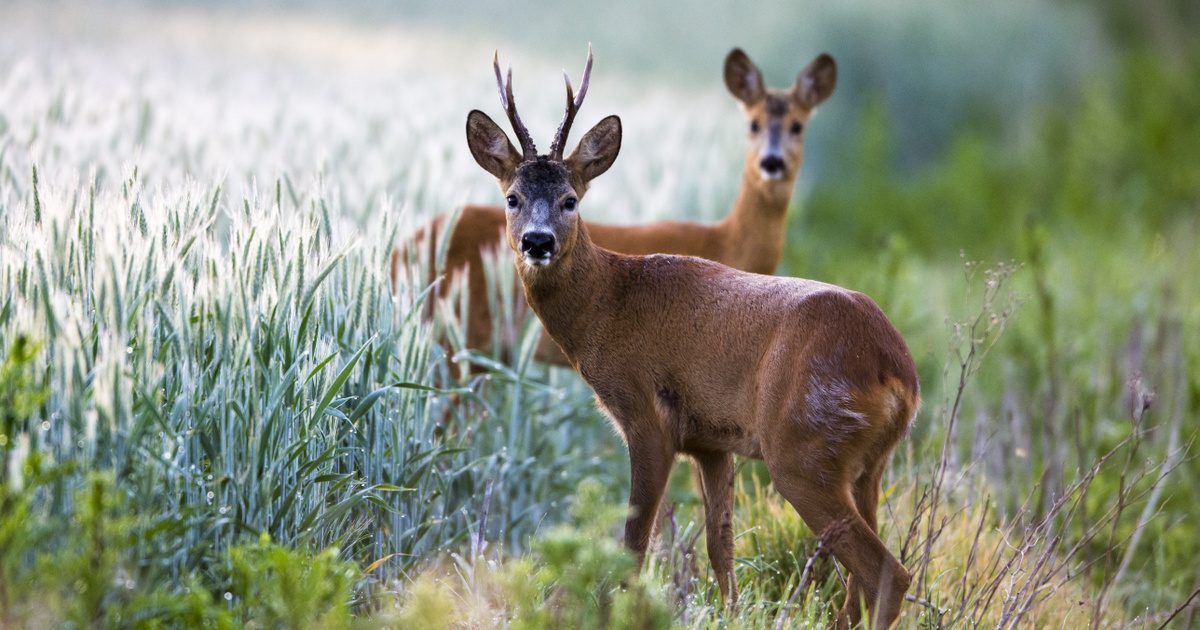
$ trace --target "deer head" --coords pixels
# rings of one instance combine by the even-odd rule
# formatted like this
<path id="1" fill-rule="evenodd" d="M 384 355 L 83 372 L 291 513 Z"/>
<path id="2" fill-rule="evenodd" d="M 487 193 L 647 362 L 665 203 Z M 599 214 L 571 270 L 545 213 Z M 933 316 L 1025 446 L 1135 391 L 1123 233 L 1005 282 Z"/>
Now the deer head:
<path id="1" fill-rule="evenodd" d="M 750 144 L 747 158 L 748 164 L 755 164 L 762 180 L 792 182 L 803 159 L 803 132 L 816 107 L 831 95 L 836 84 L 836 64 L 829 54 L 821 54 L 799 73 L 791 89 L 766 89 L 760 70 L 741 49 L 734 48 L 726 58 L 724 73 L 727 88 L 740 102 L 749 122 Z"/>
<path id="2" fill-rule="evenodd" d="M 507 239 L 511 248 L 519 254 L 518 260 L 533 268 L 546 267 L 569 254 L 579 237 L 578 206 L 591 180 L 608 170 L 619 153 L 622 133 L 620 119 L 615 115 L 606 117 L 589 130 L 569 157 L 563 159 L 563 150 L 575 116 L 586 94 L 592 65 L 591 47 L 579 91 L 576 96 L 566 75 L 566 110 L 548 154 L 538 155 L 529 132 L 519 118 L 513 97 L 511 68 L 506 82 L 501 74 L 497 55 L 494 64 L 501 102 L 521 146 L 519 153 L 502 129 L 483 112 L 474 109 L 468 116 L 466 130 L 468 143 L 473 157 L 482 168 L 495 176 L 507 202 Z"/>

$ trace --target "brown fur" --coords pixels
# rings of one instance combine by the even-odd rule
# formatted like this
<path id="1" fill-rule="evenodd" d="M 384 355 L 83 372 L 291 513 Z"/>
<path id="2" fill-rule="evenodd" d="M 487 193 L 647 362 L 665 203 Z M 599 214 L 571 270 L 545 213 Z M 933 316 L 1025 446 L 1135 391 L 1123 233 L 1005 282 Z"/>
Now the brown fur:
<path id="1" fill-rule="evenodd" d="M 788 205 L 803 158 L 803 134 L 791 136 L 788 129 L 793 122 L 806 126 L 817 105 L 833 93 L 834 79 L 824 75 L 835 71 L 832 59 L 822 55 L 799 74 L 792 89 L 765 90 L 760 72 L 740 50 L 731 51 L 725 63 L 726 85 L 741 103 L 748 122 L 757 121 L 759 132 L 750 134 L 743 170 L 741 188 L 730 214 L 718 223 L 666 221 L 651 224 L 627 226 L 589 223 L 589 235 L 600 247 L 628 254 L 665 253 L 698 256 L 754 273 L 772 274 L 782 258 Z M 501 248 L 506 216 L 503 207 L 470 205 L 464 208 L 452 234 L 446 259 L 447 276 L 468 273 L 469 307 L 466 340 L 469 348 L 488 351 L 492 341 L 492 315 L 489 307 L 483 252 Z M 781 126 L 785 137 L 780 144 L 785 170 L 781 179 L 767 179 L 760 173 L 759 160 L 772 123 Z M 551 339 L 545 336 L 538 348 L 538 359 L 563 366 L 568 362 Z M 439 217 L 416 237 L 420 243 L 444 228 L 445 217 Z M 392 285 L 395 292 L 400 265 L 406 256 L 398 249 L 392 256 Z M 812 93 L 805 93 L 805 85 L 813 76 L 825 79 Z M 517 315 L 523 315 L 526 307 L 518 290 Z M 744 84 L 745 79 L 758 86 L 757 91 Z M 450 285 L 443 285 L 443 296 Z"/>
<path id="2" fill-rule="evenodd" d="M 584 135 L 577 150 L 565 161 L 518 155 L 502 130 L 479 110 L 468 115 L 467 140 L 479 164 L 494 175 L 510 202 L 505 229 L 527 300 L 568 361 L 594 389 L 598 405 L 610 416 L 628 445 L 631 466 L 630 515 L 625 528 L 625 544 L 643 558 L 675 456 L 691 455 L 699 468 L 704 497 L 709 554 L 722 594 L 734 601 L 732 523 L 733 454 L 764 459 L 775 485 L 815 533 L 839 529 L 831 553 L 849 569 L 848 596 L 836 622 L 841 628 L 858 623 L 859 602 L 865 602 L 875 627 L 889 627 L 897 618 L 911 577 L 877 536 L 879 483 L 892 451 L 905 432 L 919 405 L 919 386 L 913 360 L 902 338 L 873 301 L 859 293 L 819 282 L 746 273 L 696 256 L 618 254 L 595 244 L 576 207 L 591 179 L 607 170 L 620 150 L 620 120 L 609 116 Z M 554 236 L 552 247 L 543 246 L 547 234 Z"/>
<path id="3" fill-rule="evenodd" d="M 816 533 L 843 519 L 850 529 L 833 550 L 852 575 L 843 620 L 855 620 L 860 596 L 884 623 L 896 619 L 909 576 L 878 539 L 876 514 L 880 481 L 892 449 L 904 434 L 920 400 L 915 368 L 903 340 L 875 304 L 863 295 L 817 282 L 747 274 L 696 258 L 669 256 L 630 257 L 603 250 L 583 238 L 550 270 L 517 265 L 531 306 L 574 367 L 595 390 L 599 405 L 610 415 L 628 444 L 632 463 L 631 518 L 626 528 L 626 544 L 643 555 L 675 454 L 692 455 L 700 468 L 707 513 L 709 555 L 723 592 L 734 599 L 730 518 L 732 502 L 732 454 L 764 459 L 777 487 Z"/>

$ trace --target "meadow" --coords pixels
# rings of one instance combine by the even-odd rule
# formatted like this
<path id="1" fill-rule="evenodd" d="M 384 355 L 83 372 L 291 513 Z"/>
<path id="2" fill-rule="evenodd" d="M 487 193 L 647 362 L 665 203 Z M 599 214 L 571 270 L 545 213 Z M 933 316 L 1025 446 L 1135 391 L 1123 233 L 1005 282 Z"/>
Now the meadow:
<path id="1" fill-rule="evenodd" d="M 626 126 L 622 155 L 581 204 L 585 220 L 626 223 L 723 216 L 737 191 L 744 143 L 743 117 L 720 83 L 720 59 L 740 44 L 781 85 L 823 46 L 839 59 L 839 88 L 812 123 L 780 273 L 831 281 L 872 295 L 907 339 L 919 367 L 925 404 L 884 480 L 883 537 L 916 577 L 900 627 L 1190 627 L 1199 622 L 1200 470 L 1193 445 L 1200 426 L 1200 145 L 1200 49 L 1185 36 L 1196 17 L 1180 2 L 1153 5 L 1184 16 L 1174 23 L 1112 5 L 1033 2 L 965 13 L 931 0 L 908 11 L 866 1 L 808 10 L 796 34 L 779 28 L 791 5 L 775 2 L 739 27 L 743 42 L 717 36 L 736 16 L 719 7 L 647 44 L 649 25 L 668 22 L 669 9 L 649 8 L 636 28 L 622 29 L 612 12 L 566 4 L 597 31 L 571 26 L 536 44 L 518 39 L 521 10 L 492 14 L 478 1 L 466 22 L 416 3 L 396 2 L 397 21 L 371 2 L 352 10 L 201 10 L 196 4 L 6 5 L 0 25 L 0 627 L 823 627 L 841 600 L 842 574 L 755 462 L 740 462 L 735 517 L 740 606 L 723 611 L 703 553 L 702 512 L 682 462 L 676 469 L 658 542 L 640 579 L 617 541 L 629 475 L 625 449 L 577 375 L 532 360 L 540 327 L 513 315 L 508 251 L 494 260 L 497 330 L 519 341 L 511 362 L 462 348 L 463 294 L 436 303 L 432 322 L 419 315 L 434 295 L 417 269 L 391 294 L 388 257 L 427 219 L 469 203 L 499 203 L 492 180 L 470 158 L 461 129 L 470 108 L 499 113 L 490 64 L 494 47 L 511 60 L 529 128 L 550 129 L 561 114 L 560 66 L 576 73 L 592 38 L 597 68 L 577 129 L 617 112 Z M 555 13 L 528 22 L 551 32 Z"/>

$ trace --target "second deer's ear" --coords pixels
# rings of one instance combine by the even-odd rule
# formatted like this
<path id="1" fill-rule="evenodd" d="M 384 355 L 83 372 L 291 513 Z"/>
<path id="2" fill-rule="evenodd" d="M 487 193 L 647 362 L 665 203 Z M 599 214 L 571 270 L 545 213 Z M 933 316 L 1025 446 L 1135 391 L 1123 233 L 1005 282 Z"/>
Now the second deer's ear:
<path id="1" fill-rule="evenodd" d="M 577 147 L 565 161 L 566 164 L 579 184 L 585 187 L 591 180 L 607 171 L 615 161 L 620 150 L 622 135 L 622 126 L 618 116 L 610 115 L 602 120 L 584 135 Z"/>
<path id="2" fill-rule="evenodd" d="M 728 55 L 725 61 L 724 76 L 726 86 L 732 95 L 746 105 L 751 105 L 762 99 L 765 94 L 765 85 L 760 70 L 740 48 L 734 48 Z"/>
<path id="3" fill-rule="evenodd" d="M 472 110 L 468 116 L 466 128 L 467 141 L 472 155 L 480 166 L 501 181 L 507 181 L 512 175 L 521 160 L 521 156 L 502 129 L 489 117 L 479 110 Z"/>
<path id="4" fill-rule="evenodd" d="M 796 98 L 807 108 L 814 108 L 829 97 L 832 93 L 836 85 L 837 75 L 836 63 L 830 55 L 822 53 L 800 72 L 797 77 L 793 92 Z"/>

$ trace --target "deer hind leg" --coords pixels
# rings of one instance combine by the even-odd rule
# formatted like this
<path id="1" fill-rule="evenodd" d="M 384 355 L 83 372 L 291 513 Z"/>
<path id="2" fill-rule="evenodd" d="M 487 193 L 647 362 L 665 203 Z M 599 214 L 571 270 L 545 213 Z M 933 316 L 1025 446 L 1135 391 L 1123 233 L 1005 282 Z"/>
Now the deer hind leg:
<path id="1" fill-rule="evenodd" d="M 694 457 L 699 473 L 704 502 L 707 545 L 708 554 L 723 599 L 732 605 L 737 603 L 737 587 L 733 569 L 733 546 L 732 513 L 734 472 L 735 468 L 732 453 L 707 453 Z"/>
<path id="2" fill-rule="evenodd" d="M 851 614 L 839 614 L 834 627 L 847 628 L 857 623 L 858 597 L 866 601 L 872 621 L 871 627 L 888 629 L 899 615 L 901 602 L 911 580 L 907 571 L 886 548 L 872 527 L 859 512 L 854 498 L 852 480 L 837 474 L 839 467 L 836 453 L 826 449 L 828 445 L 822 441 L 810 448 L 825 450 L 829 455 L 803 460 L 794 453 L 768 455 L 767 464 L 777 489 L 793 506 L 811 529 L 819 535 L 830 533 L 832 553 L 849 571 L 855 585 L 843 609 Z M 805 449 L 810 457 L 815 450 Z"/>
<path id="3" fill-rule="evenodd" d="M 877 534 L 879 533 L 877 516 L 882 476 L 885 471 L 889 457 L 866 463 L 865 469 L 853 483 L 852 492 L 854 503 L 859 514 L 870 529 Z M 845 601 L 838 616 L 845 619 L 852 627 L 858 623 L 864 602 L 869 603 L 858 579 L 852 572 L 847 579 Z"/>
<path id="4" fill-rule="evenodd" d="M 871 428 L 862 441 L 868 446 L 860 452 L 862 471 L 852 483 L 852 494 L 856 509 L 873 532 L 879 534 L 878 513 L 882 478 L 890 461 L 893 448 L 902 437 L 915 411 L 916 402 L 910 402 L 898 382 L 893 381 L 886 387 L 877 389 L 860 399 L 864 415 L 875 420 L 870 423 Z M 852 625 L 858 623 L 864 601 L 870 603 L 859 579 L 852 573 L 847 579 L 846 600 L 839 615 Z"/>
<path id="5" fill-rule="evenodd" d="M 479 255 L 472 257 L 466 269 L 467 279 L 468 303 L 466 329 L 466 348 L 483 353 L 490 353 L 493 349 L 493 314 L 488 293 L 487 278 L 482 259 Z M 474 366 L 469 366 L 463 376 L 480 371 Z"/>

